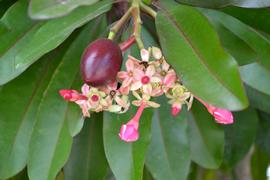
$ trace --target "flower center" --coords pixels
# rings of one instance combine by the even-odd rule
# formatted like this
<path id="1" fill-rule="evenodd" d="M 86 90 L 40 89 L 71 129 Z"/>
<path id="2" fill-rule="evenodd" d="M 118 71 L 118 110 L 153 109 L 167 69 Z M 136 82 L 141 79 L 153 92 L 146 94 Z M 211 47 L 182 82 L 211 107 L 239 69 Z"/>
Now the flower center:
<path id="1" fill-rule="evenodd" d="M 97 102 L 99 100 L 99 96 L 97 95 L 92 95 L 91 100 L 95 102 Z"/>
<path id="2" fill-rule="evenodd" d="M 128 73 L 129 77 L 133 77 L 133 72 L 130 72 Z"/>
<path id="3" fill-rule="evenodd" d="M 149 83 L 150 79 L 148 76 L 144 76 L 143 78 L 142 76 L 141 82 L 142 84 L 146 84 Z"/>
<path id="4" fill-rule="evenodd" d="M 167 72 L 166 74 L 166 71 L 162 71 L 161 74 L 163 77 L 166 76 Z"/>
<path id="5" fill-rule="evenodd" d="M 115 90 L 111 90 L 110 92 L 110 96 L 113 98 L 116 94 L 116 91 Z"/>

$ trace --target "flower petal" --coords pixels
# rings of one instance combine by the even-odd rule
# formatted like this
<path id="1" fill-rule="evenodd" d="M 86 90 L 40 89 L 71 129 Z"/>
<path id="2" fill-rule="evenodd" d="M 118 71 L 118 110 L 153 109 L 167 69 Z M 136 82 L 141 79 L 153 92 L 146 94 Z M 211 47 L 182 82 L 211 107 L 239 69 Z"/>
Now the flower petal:
<path id="1" fill-rule="evenodd" d="M 126 68 L 128 72 L 135 70 L 134 69 L 134 62 L 132 60 L 128 59 L 126 62 Z"/>
<path id="2" fill-rule="evenodd" d="M 117 73 L 117 77 L 122 80 L 129 77 L 128 72 L 122 71 L 121 71 Z"/>
<path id="3" fill-rule="evenodd" d="M 90 91 L 90 87 L 86 84 L 83 84 L 82 88 L 81 89 L 83 95 L 87 96 Z"/>
<path id="4" fill-rule="evenodd" d="M 145 49 L 141 49 L 140 53 L 141 55 L 142 61 L 144 61 L 148 62 L 150 57 L 149 51 Z"/>
<path id="5" fill-rule="evenodd" d="M 146 70 L 145 75 L 150 76 L 148 77 L 152 77 L 155 73 L 156 71 L 154 66 L 153 65 L 149 65 Z"/>
<path id="6" fill-rule="evenodd" d="M 134 82 L 131 84 L 131 88 L 130 88 L 132 91 L 137 90 L 142 87 L 142 85 L 141 81 L 138 81 Z"/>

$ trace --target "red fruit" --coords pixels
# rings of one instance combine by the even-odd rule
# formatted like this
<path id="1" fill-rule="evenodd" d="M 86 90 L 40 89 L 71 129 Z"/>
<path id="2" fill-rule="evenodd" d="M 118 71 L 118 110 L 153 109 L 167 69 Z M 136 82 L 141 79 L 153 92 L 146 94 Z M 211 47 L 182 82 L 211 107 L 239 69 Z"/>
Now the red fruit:
<path id="1" fill-rule="evenodd" d="M 111 40 L 107 39 L 99 39 L 89 44 L 84 53 L 82 57 L 81 66 L 81 72 L 84 82 L 92 86 L 99 86 L 104 85 L 111 82 L 115 82 L 117 74 L 121 67 L 123 56 L 122 58 L 122 53 L 118 45 Z"/>

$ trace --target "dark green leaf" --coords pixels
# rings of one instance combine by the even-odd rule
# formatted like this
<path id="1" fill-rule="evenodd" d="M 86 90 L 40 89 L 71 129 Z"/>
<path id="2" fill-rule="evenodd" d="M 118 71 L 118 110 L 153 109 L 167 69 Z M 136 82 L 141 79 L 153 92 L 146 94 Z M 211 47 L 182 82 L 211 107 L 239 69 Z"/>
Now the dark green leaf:
<path id="1" fill-rule="evenodd" d="M 104 113 L 104 122 L 103 133 L 105 152 L 109 165 L 117 180 L 135 180 L 142 179 L 145 157 L 148 146 L 150 144 L 150 140 L 151 132 L 150 133 L 151 125 L 152 114 L 151 110 L 147 109 L 144 111 L 140 121 L 140 129 L 139 127 L 140 136 L 139 140 L 130 144 L 120 140 L 118 135 L 121 125 L 131 119 L 132 116 L 135 115 L 134 106 L 128 112 L 123 115 L 119 115 L 110 113 Z"/>
<path id="2" fill-rule="evenodd" d="M 268 71 L 261 66 L 256 63 L 252 63 L 254 64 L 249 64 L 241 67 L 240 70 L 241 75 L 242 79 L 246 84 L 255 89 L 261 92 L 270 96 L 270 71 Z"/>
<path id="3" fill-rule="evenodd" d="M 95 3 L 99 0 L 78 0 L 74 1 L 64 0 L 56 0 L 58 1 L 52 0 L 31 0 L 29 6 L 29 14 L 31 18 L 36 19 L 46 19 L 53 18 L 65 15 L 69 13 L 76 8 L 83 5 L 90 5 Z"/>
<path id="4" fill-rule="evenodd" d="M 104 151 L 103 146 L 102 130 L 103 118 L 102 113 L 98 114 L 92 114 L 90 119 L 86 119 L 84 127 L 80 134 L 74 138 L 72 149 L 69 159 L 65 167 L 64 172 L 66 180 L 72 180 L 76 179 L 83 180 L 95 180 L 104 179 L 107 173 L 108 167 L 107 162 Z"/>
<path id="5" fill-rule="evenodd" d="M 186 112 L 181 112 L 181 115 L 175 118 L 170 114 L 171 110 L 165 99 L 167 98 L 163 98 L 157 102 L 161 104 L 161 107 L 155 111 L 152 122 L 152 138 L 151 143 L 149 147 L 146 161 L 146 165 L 148 169 L 151 173 L 155 179 L 160 180 L 169 179 L 171 180 L 186 179 L 189 171 L 190 162 L 190 158 L 187 129 L 187 125 Z"/>
<path id="6" fill-rule="evenodd" d="M 169 63 L 175 68 L 183 83 L 190 91 L 207 102 L 216 106 L 226 108 L 226 109 L 237 110 L 245 108 L 248 104 L 240 78 L 237 65 L 234 59 L 228 54 L 224 50 L 220 45 L 220 43 L 216 33 L 209 23 L 206 18 L 202 15 L 194 8 L 186 6 L 179 5 L 174 10 L 167 10 L 163 7 L 163 12 L 158 14 L 156 24 L 162 48 Z M 200 29 L 199 34 L 198 29 Z"/>
<path id="7" fill-rule="evenodd" d="M 3 147 L 0 152 L 0 178 L 3 179 L 10 177 L 21 171 L 26 164 L 28 150 L 28 146 L 30 142 L 31 135 L 34 124 L 36 120 L 36 115 L 41 98 L 44 91 L 55 68 L 59 63 L 58 59 L 62 56 L 64 48 L 61 48 L 45 57 L 44 57 L 40 63 L 34 65 L 20 77 L 2 87 L 0 93 L 0 98 L 1 102 L 0 107 L 0 128 L 1 134 L 0 139 L 0 146 Z"/>
<path id="8" fill-rule="evenodd" d="M 252 178 L 255 180 L 266 180 L 269 176 L 267 178 L 267 172 L 269 168 L 270 160 L 270 155 L 263 152 L 263 151 L 256 147 L 254 152 L 252 156 L 251 162 L 251 166 Z"/>
<path id="9" fill-rule="evenodd" d="M 227 6 L 231 5 L 243 7 L 250 8 L 254 8 L 269 7 L 270 5 L 270 0 L 202 0 L 175 0 L 177 1 L 186 4 L 194 6 L 208 7 L 213 8 L 218 8 Z"/>
<path id="10" fill-rule="evenodd" d="M 235 7 L 228 7 L 224 9 L 221 10 L 224 12 L 240 20 L 246 24 L 254 28 L 254 29 L 261 30 L 269 34 L 270 34 L 270 21 L 268 21 L 268 20 L 270 16 L 270 12 L 268 8 L 260 9 L 251 9 Z"/>
<path id="11" fill-rule="evenodd" d="M 218 33 L 222 44 L 227 51 L 228 52 L 236 59 L 239 65 L 243 65 L 251 63 L 255 61 L 258 57 L 258 56 L 254 50 L 243 40 L 237 36 L 227 28 L 223 25 L 220 23 L 212 23 L 216 29 L 216 30 Z"/>
<path id="12" fill-rule="evenodd" d="M 189 119 L 188 121 L 189 123 L 189 138 L 191 155 L 191 159 L 195 162 L 201 166 L 206 167 L 204 168 L 214 169 L 219 167 L 223 159 L 224 141 L 224 132 L 222 126 L 216 123 L 214 119 L 208 112 L 206 108 L 205 108 L 197 102 L 194 102 L 192 108 L 192 109 L 188 115 Z"/>
<path id="13" fill-rule="evenodd" d="M 45 22 L 41 22 L 35 23 L 29 20 L 26 13 L 27 10 L 26 3 L 19 2 L 3 17 L 2 21 L 5 24 L 9 24 L 10 29 L 17 29 L 4 36 L 0 36 L 0 41 L 5 43 L 0 43 L 0 85 L 6 83 L 20 74 L 34 62 L 43 55 L 55 48 L 60 44 L 77 28 L 81 26 L 90 20 L 109 10 L 111 5 L 110 0 L 106 0 L 89 7 L 86 6 L 78 8 L 69 15 L 64 17 Z"/>
<path id="14" fill-rule="evenodd" d="M 224 162 L 223 162 L 226 168 L 231 168 L 235 166 L 240 160 L 242 160 L 249 151 L 251 147 L 254 142 L 256 134 L 258 121 L 257 114 L 255 110 L 251 108 L 248 109 L 240 112 L 234 113 L 234 120 L 235 120 L 234 124 L 225 126 L 224 128 L 225 132 L 225 143 Z"/>
<path id="15" fill-rule="evenodd" d="M 65 163 L 68 157 L 71 148 L 72 142 L 66 119 L 67 107 L 67 103 L 60 96 L 58 92 L 61 89 L 67 89 L 71 87 L 72 83 L 75 78 L 79 68 L 81 54 L 91 39 L 96 38 L 96 36 L 88 36 L 97 29 L 94 27 L 97 26 L 96 22 L 93 22 L 88 25 L 76 40 L 72 44 L 68 51 L 66 53 L 61 62 L 55 71 L 53 76 L 45 92 L 39 108 L 39 112 L 37 114 L 37 121 L 34 128 L 30 145 L 30 149 L 28 163 L 28 172 L 30 179 L 49 180 L 55 179 L 57 173 Z"/>
<path id="16" fill-rule="evenodd" d="M 270 136 L 270 115 L 269 113 L 261 112 L 259 114 L 260 119 L 259 120 L 258 128 L 256 140 L 256 143 L 259 148 L 265 152 L 270 156 L 270 146 L 269 142 Z"/>
<path id="17" fill-rule="evenodd" d="M 153 178 L 151 173 L 150 173 L 146 167 L 144 167 L 143 176 L 143 180 L 154 180 L 154 178 Z"/>
<path id="18" fill-rule="evenodd" d="M 270 61 L 267 59 L 270 59 L 270 41 L 265 37 L 254 29 L 246 25 L 237 19 L 222 12 L 213 10 L 203 10 L 204 14 L 206 14 L 207 15 L 209 19 L 216 28 L 221 37 L 223 33 L 222 28 L 225 28 L 230 31 L 232 36 L 234 36 L 230 38 L 238 38 L 246 43 L 252 50 L 256 52 L 256 59 L 255 57 L 251 57 L 254 61 L 267 68 L 268 69 L 270 69 Z"/>
<path id="19" fill-rule="evenodd" d="M 270 113 L 270 96 L 255 89 L 250 87 L 251 86 L 246 85 L 246 90 L 251 106 L 255 108 L 259 109 L 266 112 Z"/>

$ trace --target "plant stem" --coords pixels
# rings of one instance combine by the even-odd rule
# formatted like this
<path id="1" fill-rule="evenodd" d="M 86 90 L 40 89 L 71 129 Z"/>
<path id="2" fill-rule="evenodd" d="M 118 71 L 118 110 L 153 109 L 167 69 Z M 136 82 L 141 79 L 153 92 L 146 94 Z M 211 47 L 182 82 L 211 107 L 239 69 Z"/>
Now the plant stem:
<path id="1" fill-rule="evenodd" d="M 155 19 L 157 15 L 157 13 L 150 7 L 146 5 L 142 2 L 140 2 L 140 6 L 143 11 L 147 13 Z"/>
<path id="2" fill-rule="evenodd" d="M 140 2 L 142 1 L 138 0 L 133 0 L 132 3 L 132 12 L 131 12 L 133 17 L 134 25 L 134 36 L 136 40 L 137 44 L 139 48 L 140 49 L 144 49 L 144 47 L 141 37 L 141 26 L 142 22 L 140 16 Z"/>
<path id="3" fill-rule="evenodd" d="M 120 48 L 122 52 L 124 52 L 133 45 L 134 42 L 136 41 L 134 36 L 131 36 L 130 38 L 120 44 L 119 45 Z"/>
<path id="4" fill-rule="evenodd" d="M 121 19 L 117 21 L 115 25 L 110 29 L 110 33 L 109 34 L 108 39 L 111 39 L 112 40 L 123 25 L 128 19 L 129 18 L 132 11 L 133 7 L 130 7 L 122 17 Z"/>

